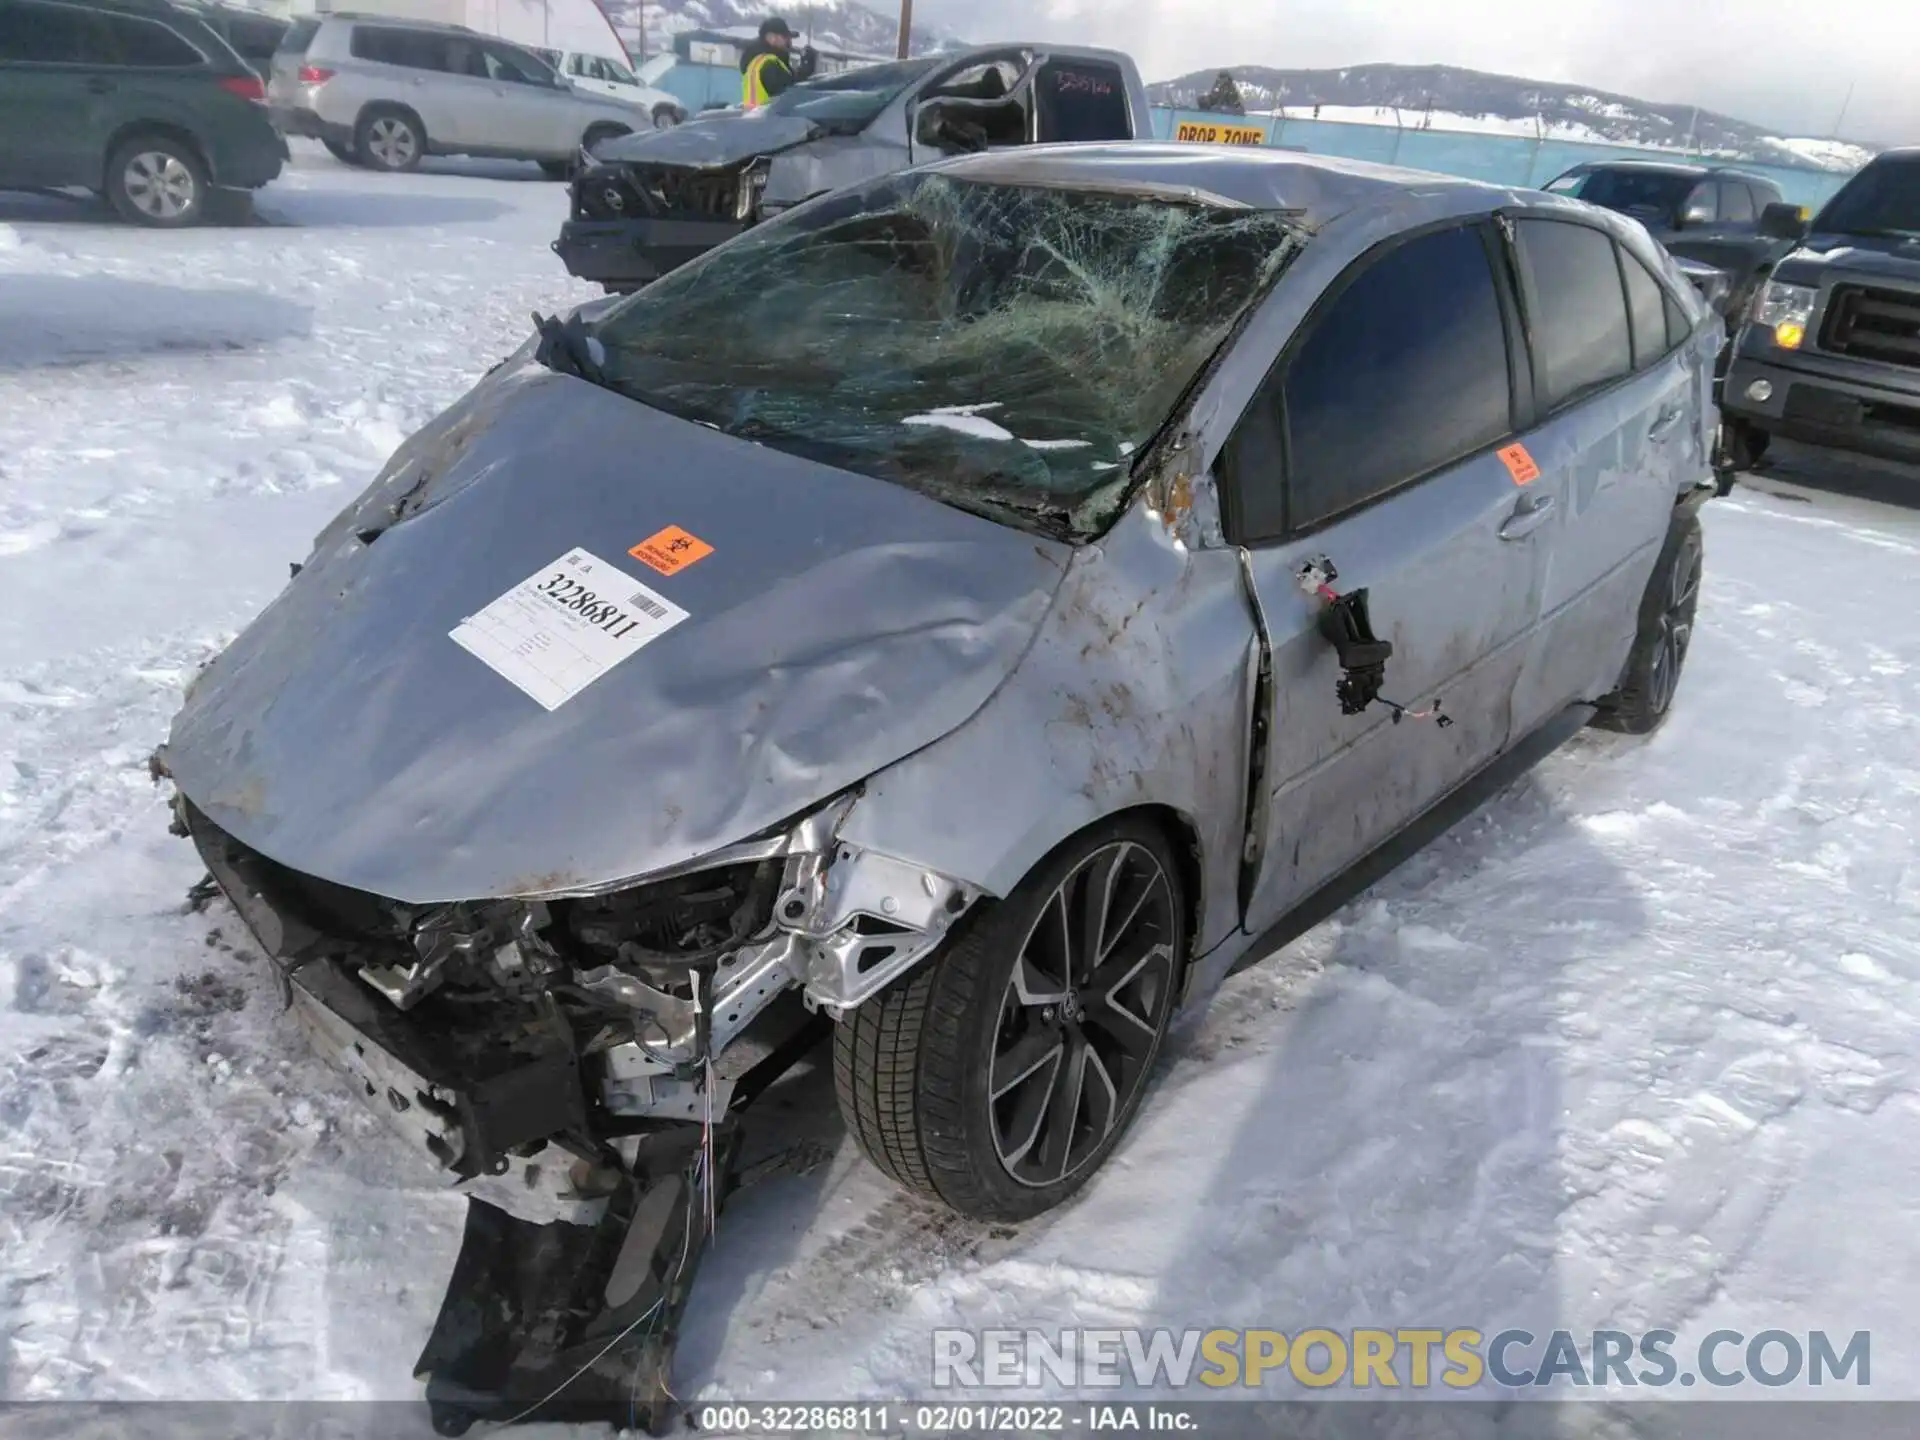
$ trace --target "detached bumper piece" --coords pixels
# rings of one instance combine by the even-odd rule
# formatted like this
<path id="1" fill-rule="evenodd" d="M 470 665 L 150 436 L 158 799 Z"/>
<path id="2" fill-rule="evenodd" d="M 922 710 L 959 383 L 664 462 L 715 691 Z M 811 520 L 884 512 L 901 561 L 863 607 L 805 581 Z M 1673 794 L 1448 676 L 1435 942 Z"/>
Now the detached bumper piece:
<path id="1" fill-rule="evenodd" d="M 765 173 L 764 166 L 735 167 L 716 171 L 690 170 L 670 166 L 610 163 L 592 166 L 573 181 L 571 215 L 552 247 L 572 274 L 616 291 L 636 290 L 742 232 L 752 223 Z"/>
<path id="2" fill-rule="evenodd" d="M 671 1359 L 680 1321 L 716 1213 L 730 1185 L 739 1144 L 736 1125 L 725 1121 L 707 1134 L 688 1124 L 642 1138 L 631 1166 L 598 1226 L 534 1225 L 481 1202 L 471 1202 L 462 1245 L 435 1328 L 416 1364 L 436 1431 L 458 1436 L 476 1421 L 605 1423 L 660 1433 L 669 1419 Z"/>
<path id="3" fill-rule="evenodd" d="M 751 861 L 554 911 L 514 901 L 413 908 L 292 872 L 238 843 L 181 799 L 179 823 L 269 959 L 282 995 L 315 1051 L 469 1200 L 465 1237 L 435 1328 L 417 1362 L 436 1430 L 459 1435 L 477 1420 L 600 1422 L 659 1431 L 670 1421 L 671 1356 L 686 1301 L 735 1171 L 740 1110 L 823 1039 L 829 1020 L 773 1001 L 787 986 L 792 937 L 745 943 L 768 929 L 783 860 Z M 674 971 L 689 980 L 690 999 L 656 987 L 675 985 Z"/>

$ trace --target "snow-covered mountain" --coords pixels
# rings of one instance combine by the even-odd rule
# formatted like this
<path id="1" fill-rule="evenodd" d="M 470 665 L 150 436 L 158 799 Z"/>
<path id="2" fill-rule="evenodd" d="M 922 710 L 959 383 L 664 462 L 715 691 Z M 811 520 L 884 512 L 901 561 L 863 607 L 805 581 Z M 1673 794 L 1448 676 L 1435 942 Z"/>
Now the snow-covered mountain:
<path id="1" fill-rule="evenodd" d="M 798 34 L 822 50 L 889 58 L 897 52 L 898 14 L 887 7 L 876 9 L 855 0 L 599 0 L 632 51 L 653 55 L 670 46 L 673 35 L 692 29 L 751 33 L 769 14 L 781 15 Z M 920 54 L 954 47 L 962 42 L 936 26 L 913 24 L 911 53 Z"/>
<path id="2" fill-rule="evenodd" d="M 1319 106 L 1321 119 L 1395 124 L 1430 128 L 1520 134 L 1624 145 L 1694 148 L 1723 157 L 1851 171 L 1871 157 L 1872 149 L 1848 141 L 1778 136 L 1748 122 L 1687 104 L 1659 104 L 1587 87 L 1498 75 L 1458 67 L 1374 64 L 1327 70 L 1287 70 L 1258 66 L 1229 67 L 1249 112 L 1283 109 L 1288 116 L 1309 116 Z M 1219 71 L 1207 69 L 1152 85 L 1148 91 L 1156 102 L 1188 106 L 1212 87 Z"/>

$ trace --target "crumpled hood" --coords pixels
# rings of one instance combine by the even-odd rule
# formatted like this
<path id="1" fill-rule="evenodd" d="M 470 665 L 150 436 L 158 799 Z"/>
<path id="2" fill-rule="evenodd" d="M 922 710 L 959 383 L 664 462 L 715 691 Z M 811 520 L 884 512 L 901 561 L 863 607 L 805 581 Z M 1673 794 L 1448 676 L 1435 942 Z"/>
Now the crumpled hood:
<path id="1" fill-rule="evenodd" d="M 557 893 L 619 883 L 691 859 L 775 825 L 960 726 L 1017 665 L 1064 572 L 1068 548 L 954 510 L 914 492 L 730 437 L 520 360 L 495 374 L 397 453 L 385 476 L 331 525 L 289 587 L 190 686 L 165 756 L 179 790 L 214 822 L 267 857 L 310 875 L 411 903 Z M 549 711 L 448 636 L 453 629 L 578 546 L 686 612 L 688 616 Z M 668 576 L 631 557 L 629 549 L 676 525 L 712 550 Z"/>
<path id="2" fill-rule="evenodd" d="M 1816 232 L 1778 263 L 1773 278 L 1785 283 L 1816 285 L 1834 269 L 1911 282 L 1920 280 L 1920 243 L 1894 237 L 1860 236 Z"/>
<path id="3" fill-rule="evenodd" d="M 719 167 L 786 150 L 824 133 L 815 123 L 797 116 L 773 114 L 763 109 L 700 117 L 666 130 L 642 131 L 611 139 L 596 147 L 593 158 L 604 163 L 653 163 L 694 168 Z"/>

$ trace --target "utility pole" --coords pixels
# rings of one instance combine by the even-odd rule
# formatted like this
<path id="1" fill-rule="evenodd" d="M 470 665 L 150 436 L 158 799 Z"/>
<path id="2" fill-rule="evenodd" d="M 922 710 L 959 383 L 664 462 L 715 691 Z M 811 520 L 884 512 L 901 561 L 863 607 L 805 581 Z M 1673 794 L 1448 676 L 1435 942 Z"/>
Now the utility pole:
<path id="1" fill-rule="evenodd" d="M 912 0 L 901 0 L 897 57 L 903 60 L 909 57 L 910 45 L 910 30 L 912 19 Z"/>
<path id="2" fill-rule="evenodd" d="M 1831 133 L 1834 137 L 1839 138 L 1840 134 L 1840 129 L 1854 92 L 1854 82 L 1850 82 L 1846 95 Z"/>

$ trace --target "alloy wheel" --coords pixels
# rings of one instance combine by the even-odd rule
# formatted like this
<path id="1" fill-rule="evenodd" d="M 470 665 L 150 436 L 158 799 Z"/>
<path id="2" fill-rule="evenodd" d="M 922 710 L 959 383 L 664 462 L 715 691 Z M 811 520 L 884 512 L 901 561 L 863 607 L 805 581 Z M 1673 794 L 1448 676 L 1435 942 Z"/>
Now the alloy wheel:
<path id="1" fill-rule="evenodd" d="M 160 221 L 176 221 L 191 208 L 196 199 L 197 183 L 191 171 L 178 157 L 164 151 L 141 151 L 128 158 L 123 173 L 123 184 L 127 199 L 143 214 Z"/>
<path id="2" fill-rule="evenodd" d="M 387 116 L 376 119 L 368 126 L 367 147 L 382 165 L 390 169 L 400 169 L 412 162 L 417 152 L 417 140 L 410 126 L 404 121 L 396 117 Z"/>
<path id="3" fill-rule="evenodd" d="M 1151 1066 L 1174 994 L 1176 919 L 1173 887 L 1156 857 L 1140 844 L 1119 840 L 1088 855 L 1057 887 L 1027 935 L 1002 998 L 993 1036 L 988 1091 L 994 1145 L 1000 1162 L 1013 1179 L 1027 1186 L 1048 1186 L 1071 1176 L 1095 1158 L 1131 1108 Z"/>
<path id="4" fill-rule="evenodd" d="M 1696 543 L 1687 543 L 1671 567 L 1666 601 L 1661 614 L 1649 678 L 1650 701 L 1655 714 L 1663 714 L 1669 707 L 1677 690 L 1680 672 L 1689 646 L 1702 571 L 1700 546 Z"/>

